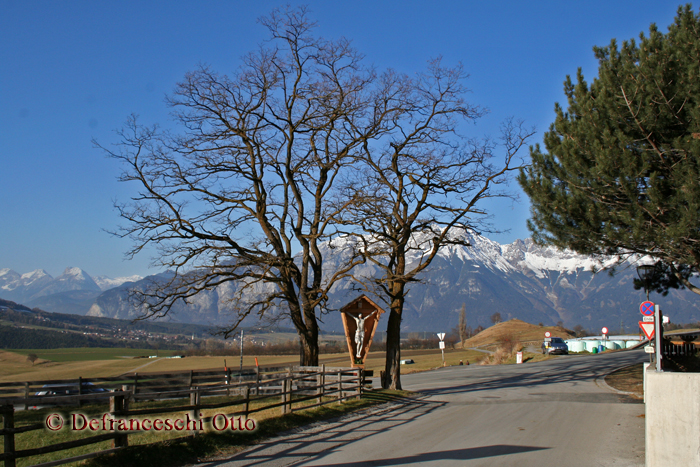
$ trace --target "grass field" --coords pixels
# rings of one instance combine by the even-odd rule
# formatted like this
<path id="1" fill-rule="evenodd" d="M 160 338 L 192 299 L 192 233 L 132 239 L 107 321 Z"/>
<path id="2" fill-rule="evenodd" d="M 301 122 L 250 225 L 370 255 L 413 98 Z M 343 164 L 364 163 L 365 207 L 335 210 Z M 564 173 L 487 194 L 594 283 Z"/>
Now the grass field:
<path id="1" fill-rule="evenodd" d="M 0 382 L 103 377 L 116 376 L 131 372 L 141 373 L 208 369 L 239 368 L 240 358 L 236 355 L 227 356 L 191 357 L 180 359 L 164 358 L 178 351 L 158 351 L 159 358 L 132 358 L 136 356 L 149 356 L 155 354 L 154 350 L 99 348 L 82 348 L 78 349 L 56 349 L 52 350 L 32 349 L 0 351 Z M 530 324 L 514 319 L 489 328 L 465 342 L 466 349 L 445 349 L 445 362 L 447 366 L 458 365 L 460 360 L 474 364 L 486 357 L 485 353 L 467 349 L 473 347 L 494 350 L 504 338 L 519 342 L 538 341 L 542 339 L 545 331 L 550 331 L 555 336 L 568 337 L 569 331 L 556 327 L 543 327 Z M 436 368 L 443 365 L 440 349 L 402 350 L 401 359 L 413 359 L 415 364 L 403 365 L 400 371 L 404 374 Z M 293 355 L 277 356 L 257 356 L 259 367 L 273 367 L 298 365 L 298 356 Z M 320 358 L 320 363 L 336 367 L 348 367 L 351 363 L 347 352 L 335 354 L 323 354 Z M 385 352 L 370 352 L 364 367 L 378 375 L 385 365 Z M 245 355 L 243 361 L 243 368 L 254 368 L 256 355 Z M 41 359 L 33 365 L 25 358 L 28 353 L 34 353 Z M 533 362 L 543 358 L 535 354 L 527 354 L 524 361 Z M 290 338 L 287 334 L 279 333 L 281 337 Z"/>
<path id="2" fill-rule="evenodd" d="M 146 357 L 157 354 L 161 357 L 175 355 L 178 351 L 171 350 L 133 349 L 109 348 L 66 348 L 62 349 L 29 349 L 13 350 L 11 351 L 23 355 L 28 355 L 30 352 L 36 354 L 40 359 L 47 360 L 54 362 L 67 362 L 97 360 L 112 360 L 137 357 L 141 356 Z"/>
<path id="3" fill-rule="evenodd" d="M 239 356 L 189 357 L 181 359 L 158 358 L 152 359 L 122 358 L 131 355 L 144 355 L 143 351 L 131 349 L 106 349 L 84 348 L 83 349 L 27 350 L 0 351 L 0 382 L 21 381 L 33 381 L 55 379 L 89 378 L 115 376 L 135 371 L 139 373 L 224 368 L 225 363 L 229 368 L 239 368 L 240 360 Z M 401 366 L 403 374 L 426 370 L 442 366 L 442 357 L 439 349 L 402 351 L 402 358 L 415 360 L 415 364 Z M 445 350 L 446 365 L 458 365 L 460 360 L 473 364 L 485 355 L 480 352 L 469 350 Z M 258 364 L 262 367 L 291 366 L 298 365 L 298 357 L 294 355 L 282 356 L 258 356 Z M 346 353 L 321 355 L 320 363 L 336 367 L 350 367 L 350 358 Z M 366 369 L 374 370 L 376 375 L 385 368 L 385 352 L 370 352 L 366 362 Z M 252 368 L 255 364 L 255 356 L 244 356 L 243 364 L 244 368 Z M 41 358 L 34 365 L 26 359 L 26 354 L 34 352 Z M 160 355 L 167 353 L 160 350 Z"/>

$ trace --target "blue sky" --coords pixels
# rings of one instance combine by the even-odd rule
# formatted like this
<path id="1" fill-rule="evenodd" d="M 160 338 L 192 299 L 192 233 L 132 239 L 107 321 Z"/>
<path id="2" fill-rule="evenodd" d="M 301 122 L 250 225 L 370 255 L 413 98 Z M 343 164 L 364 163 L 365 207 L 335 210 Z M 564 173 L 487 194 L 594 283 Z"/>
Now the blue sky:
<path id="1" fill-rule="evenodd" d="M 54 276 L 70 265 L 80 267 L 93 275 L 121 276 L 154 273 L 147 253 L 128 262 L 123 258 L 130 242 L 105 233 L 121 224 L 112 201 L 126 201 L 136 188 L 116 181 L 121 167 L 90 144 L 93 137 L 105 146 L 117 140 L 114 130 L 121 127 L 129 113 L 137 113 L 142 123 L 169 123 L 169 114 L 163 98 L 188 71 L 203 63 L 222 73 L 231 73 L 239 66 L 239 58 L 267 37 L 256 19 L 285 3 L 272 1 L 130 2 L 0 1 L 0 267 L 24 273 L 41 267 Z M 420 72 L 430 58 L 441 55 L 448 64 L 462 62 L 469 77 L 470 102 L 488 108 L 490 113 L 469 129 L 471 136 L 497 135 L 499 123 L 511 115 L 538 129 L 535 144 L 552 122 L 554 102 L 563 102 L 562 82 L 580 66 L 589 82 L 598 70 L 591 47 L 635 37 L 654 21 L 663 32 L 673 20 L 679 3 L 659 0 L 563 2 L 559 1 L 371 1 L 309 1 L 313 16 L 318 22 L 317 34 L 330 38 L 347 37 L 379 69 L 392 68 L 408 73 Z M 519 201 L 488 204 L 496 229 L 510 231 L 489 237 L 504 244 L 529 235 L 524 223 L 530 214 L 527 199 L 521 194 Z"/>

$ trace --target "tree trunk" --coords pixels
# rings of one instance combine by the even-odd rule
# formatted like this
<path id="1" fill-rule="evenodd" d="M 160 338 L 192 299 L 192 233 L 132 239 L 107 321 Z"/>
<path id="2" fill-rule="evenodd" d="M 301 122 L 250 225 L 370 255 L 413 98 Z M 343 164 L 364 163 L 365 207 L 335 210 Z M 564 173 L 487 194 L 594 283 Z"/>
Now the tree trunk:
<path id="1" fill-rule="evenodd" d="M 301 350 L 300 361 L 300 366 L 318 366 L 319 358 L 318 331 L 318 326 L 315 317 L 309 316 L 314 314 L 307 311 L 305 314 L 306 316 L 306 325 L 304 330 L 297 328 L 300 338 L 300 346 Z"/>
<path id="2" fill-rule="evenodd" d="M 306 339 L 302 335 L 300 338 L 300 366 L 318 366 L 319 358 L 319 352 L 318 341 L 316 340 L 312 342 L 310 340 Z"/>
<path id="3" fill-rule="evenodd" d="M 390 312 L 387 328 L 386 357 L 384 380 L 382 382 L 383 389 L 401 390 L 400 373 L 400 334 L 401 310 L 392 306 Z"/>

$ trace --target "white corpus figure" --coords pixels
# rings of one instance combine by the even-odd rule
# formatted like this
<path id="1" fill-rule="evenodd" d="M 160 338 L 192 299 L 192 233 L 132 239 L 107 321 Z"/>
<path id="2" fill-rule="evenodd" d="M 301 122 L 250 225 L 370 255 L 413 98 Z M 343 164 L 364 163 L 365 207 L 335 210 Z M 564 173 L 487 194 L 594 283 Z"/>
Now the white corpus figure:
<path id="1" fill-rule="evenodd" d="M 376 310 L 363 318 L 361 315 L 357 316 L 348 313 L 355 321 L 357 326 L 355 335 L 356 351 L 356 357 L 361 359 L 361 353 L 363 346 L 365 334 L 364 325 L 365 320 L 370 317 L 377 312 Z"/>

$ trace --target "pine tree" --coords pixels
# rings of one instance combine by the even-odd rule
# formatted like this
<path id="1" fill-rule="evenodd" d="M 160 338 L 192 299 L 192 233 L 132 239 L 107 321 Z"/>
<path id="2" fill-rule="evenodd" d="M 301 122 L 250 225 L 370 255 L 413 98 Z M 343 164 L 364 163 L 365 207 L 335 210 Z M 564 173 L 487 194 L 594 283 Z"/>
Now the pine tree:
<path id="1" fill-rule="evenodd" d="M 674 22 L 664 35 L 652 24 L 647 38 L 642 32 L 638 45 L 634 40 L 624 41 L 620 49 L 614 39 L 608 47 L 594 47 L 594 53 L 599 62 L 598 76 L 589 86 L 579 68 L 575 84 L 568 75 L 563 88 L 569 101 L 567 111 L 555 104 L 556 118 L 544 138 L 545 152 L 538 145 L 531 149 L 532 165 L 520 172 L 519 181 L 532 202 L 532 219 L 527 223 L 536 242 L 571 249 L 583 254 L 600 255 L 650 255 L 659 259 L 671 277 L 656 285 L 661 287 L 678 286 L 678 281 L 700 295 L 700 290 L 687 281 L 689 276 L 700 269 L 700 20 L 689 5 L 680 8 Z"/>

